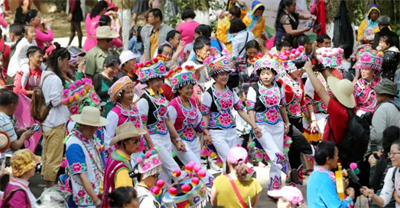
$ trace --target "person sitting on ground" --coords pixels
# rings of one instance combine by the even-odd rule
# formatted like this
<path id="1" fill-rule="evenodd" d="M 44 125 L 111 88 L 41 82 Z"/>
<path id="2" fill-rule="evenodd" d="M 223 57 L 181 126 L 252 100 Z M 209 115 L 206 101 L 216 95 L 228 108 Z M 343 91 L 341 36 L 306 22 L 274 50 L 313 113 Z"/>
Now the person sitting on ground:
<path id="1" fill-rule="evenodd" d="M 317 47 L 319 48 L 323 47 L 330 48 L 331 46 L 331 38 L 326 34 L 322 34 L 318 36 L 316 40 L 317 42 Z"/>
<path id="2" fill-rule="evenodd" d="M 107 198 L 109 199 L 109 206 L 113 208 L 139 208 L 139 203 L 137 198 L 137 194 L 136 190 L 132 187 L 119 187 L 112 192 L 107 194 Z"/>
<path id="3" fill-rule="evenodd" d="M 337 191 L 335 175 L 332 171 L 337 168 L 338 164 L 339 155 L 339 151 L 334 142 L 329 141 L 326 141 L 319 143 L 316 149 L 315 156 L 315 160 L 318 165 L 315 167 L 308 180 L 307 187 L 307 203 L 309 207 L 352 207 L 355 196 L 355 192 L 353 188 L 344 187 L 346 196 L 348 197 L 343 200 L 340 199 Z"/>
<path id="4" fill-rule="evenodd" d="M 12 179 L 8 183 L 4 192 L 2 200 L 2 207 L 7 207 L 14 208 L 23 207 L 30 208 L 36 207 L 36 199 L 29 187 L 29 182 L 28 180 L 34 176 L 37 164 L 40 162 L 40 157 L 35 155 L 28 149 L 22 149 L 14 153 L 10 160 L 12 171 Z"/>
<path id="5" fill-rule="evenodd" d="M 377 106 L 376 110 L 372 118 L 372 122 L 370 136 L 370 143 L 372 151 L 376 151 L 382 149 L 382 143 L 383 133 L 386 128 L 390 126 L 395 126 L 400 127 L 400 102 L 395 99 L 397 95 L 397 89 L 395 83 L 387 79 L 382 79 L 378 85 L 372 88 L 376 91 Z"/>
<path id="6" fill-rule="evenodd" d="M 4 154 L 11 154 L 16 151 L 23 147 L 24 141 L 29 139 L 33 135 L 34 131 L 28 129 L 31 127 L 25 127 L 17 130 L 15 126 L 16 120 L 14 114 L 16 110 L 19 103 L 19 99 L 18 95 L 11 91 L 5 91 L 0 94 L 0 131 L 6 132 L 10 138 L 11 144 Z"/>

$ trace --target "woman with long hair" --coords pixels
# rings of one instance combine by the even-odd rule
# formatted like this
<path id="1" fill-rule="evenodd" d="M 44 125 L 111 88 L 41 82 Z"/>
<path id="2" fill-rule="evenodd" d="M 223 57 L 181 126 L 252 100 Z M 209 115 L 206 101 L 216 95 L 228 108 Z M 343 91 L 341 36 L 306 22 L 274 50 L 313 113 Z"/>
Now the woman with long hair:
<path id="1" fill-rule="evenodd" d="M 87 38 L 84 44 L 83 48 L 86 52 L 93 48 L 97 44 L 97 40 L 91 37 L 96 36 L 96 25 L 98 24 L 100 17 L 106 13 L 107 12 L 108 4 L 106 1 L 98 1 L 92 9 L 90 13 L 86 15 L 85 21 L 85 25 L 87 30 Z"/>
<path id="2" fill-rule="evenodd" d="M 69 8 L 68 21 L 70 21 L 70 37 L 69 41 L 68 46 L 70 46 L 75 36 L 75 32 L 77 32 L 78 38 L 78 48 L 82 48 L 82 31 L 80 22 L 83 21 L 83 16 L 81 6 L 81 1 L 79 0 L 69 0 Z"/>
<path id="3" fill-rule="evenodd" d="M 306 27 L 302 29 L 298 29 L 299 21 L 301 19 L 311 19 L 311 18 L 315 20 L 317 18 L 313 15 L 309 14 L 300 14 L 296 12 L 296 0 L 281 0 L 279 4 L 279 5 L 275 22 L 275 28 L 277 32 L 275 38 L 275 45 L 279 43 L 285 33 L 288 33 L 293 36 L 299 36 L 303 34 L 311 29 L 311 27 Z"/>
<path id="4" fill-rule="evenodd" d="M 19 0 L 20 4 L 20 5 L 16 10 L 14 20 L 14 24 L 25 24 L 25 16 L 30 9 L 31 3 L 31 1 L 29 0 Z"/>
<path id="5" fill-rule="evenodd" d="M 247 95 L 250 86 L 258 82 L 259 78 L 254 69 L 251 63 L 251 61 L 254 57 L 260 53 L 261 53 L 261 48 L 257 41 L 255 40 L 250 40 L 245 46 L 245 56 L 243 57 L 236 58 L 235 65 L 235 66 L 238 71 L 240 79 L 239 79 L 240 84 L 239 85 L 242 89 L 245 94 Z M 249 70 L 253 70 L 249 76 Z"/>
<path id="6" fill-rule="evenodd" d="M 65 84 L 69 79 L 67 75 L 70 69 L 67 61 L 70 59 L 70 53 L 66 48 L 62 48 L 57 42 L 54 42 L 55 48 L 48 58 L 47 65 L 47 70 L 42 72 L 41 86 L 46 105 L 51 107 L 48 115 L 42 123 L 43 141 L 42 173 L 46 182 L 46 187 L 50 187 L 54 186 L 59 168 L 63 157 L 63 151 L 59 151 L 64 148 L 63 140 L 64 141 L 66 130 L 65 125 L 69 118 L 70 113 L 68 107 L 62 104 L 64 88 Z"/>

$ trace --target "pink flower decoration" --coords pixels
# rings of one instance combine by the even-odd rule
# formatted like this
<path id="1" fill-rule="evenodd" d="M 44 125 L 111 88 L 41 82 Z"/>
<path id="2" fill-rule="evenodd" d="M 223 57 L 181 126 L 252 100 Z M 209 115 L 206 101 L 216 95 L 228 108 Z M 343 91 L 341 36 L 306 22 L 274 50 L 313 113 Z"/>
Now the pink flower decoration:
<path id="1" fill-rule="evenodd" d="M 79 113 L 79 107 L 76 105 L 72 106 L 69 108 L 69 109 L 72 115 L 73 114 L 74 115 Z"/>
<path id="2" fill-rule="evenodd" d="M 175 78 L 172 79 L 172 84 L 175 85 L 178 83 L 177 79 Z"/>
<path id="3" fill-rule="evenodd" d="M 96 104 L 99 104 L 100 100 L 96 93 L 92 93 L 91 96 L 92 101 Z"/>
<path id="4" fill-rule="evenodd" d="M 163 73 L 165 72 L 165 68 L 164 65 L 160 65 L 159 70 L 162 74 Z"/>
<path id="5" fill-rule="evenodd" d="M 144 77 L 144 73 L 143 72 L 139 72 L 139 76 L 142 80 Z"/>
<path id="6" fill-rule="evenodd" d="M 72 165 L 72 169 L 74 173 L 77 172 L 78 172 L 82 171 L 82 167 L 81 163 L 75 163 Z"/>
<path id="7" fill-rule="evenodd" d="M 83 190 L 79 190 L 77 195 L 82 198 L 83 197 L 85 196 L 85 192 Z"/>
<path id="8" fill-rule="evenodd" d="M 157 158 L 153 158 L 153 162 L 152 160 L 154 166 L 155 165 L 156 165 L 160 163 L 160 162 Z"/>

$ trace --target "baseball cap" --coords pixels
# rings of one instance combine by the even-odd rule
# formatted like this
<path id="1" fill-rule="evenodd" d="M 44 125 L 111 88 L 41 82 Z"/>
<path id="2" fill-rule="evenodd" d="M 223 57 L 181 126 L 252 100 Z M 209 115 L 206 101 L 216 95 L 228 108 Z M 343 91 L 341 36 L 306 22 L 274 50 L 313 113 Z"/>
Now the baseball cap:
<path id="1" fill-rule="evenodd" d="M 229 153 L 227 158 L 230 163 L 236 165 L 241 161 L 244 163 L 247 163 L 248 155 L 247 151 L 244 148 L 240 147 L 234 147 L 230 149 Z"/>

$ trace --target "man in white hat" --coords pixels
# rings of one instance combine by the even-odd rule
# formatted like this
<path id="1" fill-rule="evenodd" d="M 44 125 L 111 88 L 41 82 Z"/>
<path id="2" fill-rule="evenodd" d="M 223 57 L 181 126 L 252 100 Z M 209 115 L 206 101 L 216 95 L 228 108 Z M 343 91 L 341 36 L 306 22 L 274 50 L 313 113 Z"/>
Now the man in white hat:
<path id="1" fill-rule="evenodd" d="M 102 200 L 98 198 L 100 186 L 104 177 L 104 168 L 105 164 L 103 156 L 101 153 L 102 146 L 99 139 L 95 134 L 98 127 L 105 126 L 109 123 L 106 119 L 100 116 L 100 112 L 98 108 L 89 106 L 83 108 L 81 114 L 76 114 L 71 116 L 72 120 L 79 124 L 78 128 L 73 129 L 66 139 L 66 156 L 68 163 L 68 168 L 71 175 L 71 181 L 74 203 L 79 207 L 97 207 L 102 204 Z"/>
<path id="2" fill-rule="evenodd" d="M 125 76 L 129 76 L 134 83 L 135 81 L 135 85 L 138 78 L 138 77 L 135 72 L 135 65 L 137 61 L 137 59 L 141 57 L 141 55 L 139 54 L 135 54 L 131 51 L 129 50 L 125 50 L 127 51 L 123 51 L 119 57 L 121 63 L 119 66 L 120 71 L 119 71 L 117 75 L 117 79 L 119 79 Z"/>
<path id="3" fill-rule="evenodd" d="M 103 71 L 103 66 L 105 58 L 110 55 L 113 55 L 112 51 L 110 50 L 111 44 L 112 39 L 119 37 L 119 35 L 117 32 L 110 30 L 112 29 L 108 26 L 101 26 L 96 29 L 96 34 L 98 35 L 91 37 L 97 39 L 97 45 L 88 51 L 86 59 L 86 67 L 85 74 L 90 78 L 92 78 L 95 74 Z"/>

